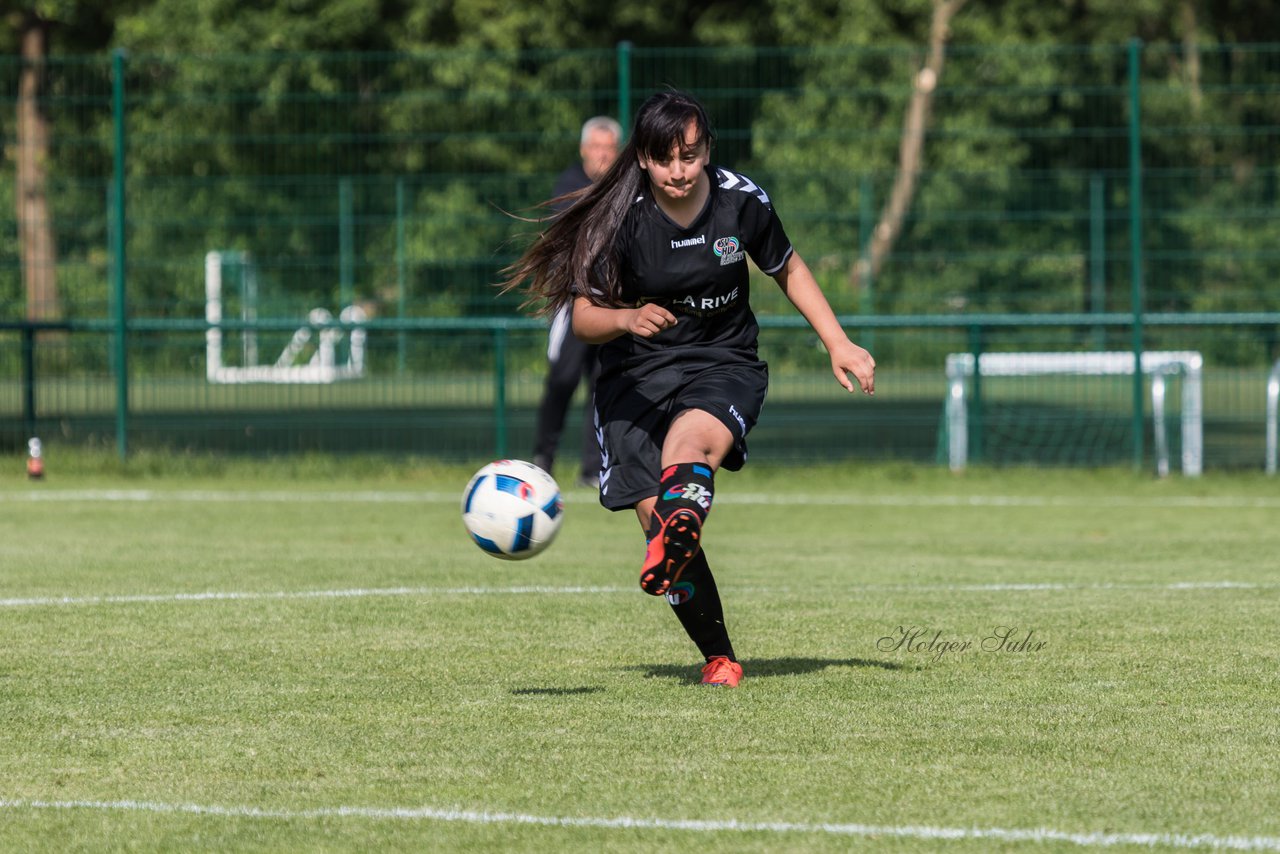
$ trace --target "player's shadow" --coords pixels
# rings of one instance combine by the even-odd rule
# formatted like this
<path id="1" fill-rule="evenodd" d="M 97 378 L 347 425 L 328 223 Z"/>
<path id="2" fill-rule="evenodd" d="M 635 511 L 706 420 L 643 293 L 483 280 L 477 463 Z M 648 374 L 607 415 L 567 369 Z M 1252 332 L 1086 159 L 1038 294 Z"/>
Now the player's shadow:
<path id="1" fill-rule="evenodd" d="M 740 659 L 745 676 L 750 679 L 765 677 L 781 677 L 807 674 L 833 667 L 866 668 L 876 668 L 890 670 L 907 669 L 899 662 L 854 658 L 843 659 L 796 657 L 762 659 Z M 687 664 L 664 664 L 635 665 L 629 669 L 642 671 L 647 678 L 673 679 L 693 683 L 699 683 L 701 678 L 698 669 Z"/>
<path id="2" fill-rule="evenodd" d="M 603 687 L 593 686 L 580 686 L 569 688 L 545 687 L 531 687 L 511 689 L 511 694 L 519 696 L 568 696 L 600 693 L 604 691 Z"/>

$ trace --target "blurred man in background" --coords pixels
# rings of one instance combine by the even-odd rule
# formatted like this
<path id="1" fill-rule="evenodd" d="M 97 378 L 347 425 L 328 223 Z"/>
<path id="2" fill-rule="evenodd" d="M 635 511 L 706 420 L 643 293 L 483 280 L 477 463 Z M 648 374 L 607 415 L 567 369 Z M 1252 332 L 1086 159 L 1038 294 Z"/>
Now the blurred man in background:
<path id="1" fill-rule="evenodd" d="M 551 473 L 566 418 L 567 410 L 580 381 L 585 379 L 588 393 L 584 412 L 578 484 L 595 487 L 598 483 L 600 464 L 599 444 L 595 434 L 593 395 L 598 365 L 595 345 L 582 343 L 572 333 L 568 307 L 553 318 L 548 341 L 548 372 L 538 413 L 534 451 L 534 464 Z M 553 210 L 560 212 L 577 200 L 569 195 L 587 188 L 606 172 L 616 159 L 621 142 L 622 130 L 618 121 L 606 116 L 597 116 L 586 121 L 582 127 L 580 141 L 580 161 L 565 169 L 557 179 L 552 192 Z"/>

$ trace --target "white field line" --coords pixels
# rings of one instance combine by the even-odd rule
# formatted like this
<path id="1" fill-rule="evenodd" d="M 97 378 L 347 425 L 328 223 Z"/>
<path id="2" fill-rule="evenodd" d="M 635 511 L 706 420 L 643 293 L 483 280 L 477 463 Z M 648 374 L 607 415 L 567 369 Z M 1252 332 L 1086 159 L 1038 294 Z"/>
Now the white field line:
<path id="1" fill-rule="evenodd" d="M 730 820 L 669 819 L 622 816 L 606 817 L 540 815 L 494 811 L 411 807 L 389 808 L 345 806 L 297 810 L 137 801 L 53 801 L 0 799 L 0 810 L 87 810 L 191 815 L 223 818 L 298 821 L 343 818 L 384 820 L 453 822 L 482 825 L 526 825 L 575 828 L 629 829 L 698 832 L 729 832 L 786 834 L 816 834 L 853 837 L 893 837 L 940 841 L 986 840 L 1034 843 L 1058 842 L 1093 848 L 1137 845 L 1166 848 L 1250 851 L 1280 851 L 1280 837 L 1151 832 L 1073 832 L 1047 828 L 945 827 L 914 825 L 877 825 L 853 823 L 765 822 Z"/>
<path id="2" fill-rule="evenodd" d="M 751 505 L 775 505 L 779 504 L 875 507 L 1093 507 L 1104 508 L 1127 507 L 1228 509 L 1280 509 L 1280 497 L 1198 496 L 1105 496 L 1083 497 L 1018 495 L 883 495 L 787 493 L 782 497 L 765 493 L 728 493 L 717 499 L 719 503 Z M 104 489 L 62 490 L 37 488 L 25 492 L 0 491 L 0 502 L 25 503 L 49 502 L 126 503 L 168 502 L 199 503 L 305 503 L 393 504 L 412 503 L 461 505 L 461 492 L 358 490 L 354 491 L 160 490 L 136 489 Z M 598 504 L 595 494 L 584 490 L 564 493 L 563 498 L 570 504 Z"/>
<path id="3" fill-rule="evenodd" d="M 635 588 L 628 586 L 571 586 L 525 585 L 502 587 L 465 586 L 326 589 L 290 591 L 204 591 L 200 592 L 0 598 L 0 608 L 235 601 L 351 599 L 381 597 L 567 595 L 590 594 L 634 594 Z M 1012 592 L 1135 591 L 1270 590 L 1280 588 L 1280 583 L 1257 583 L 1230 581 L 1192 581 L 1171 583 L 1003 583 L 981 584 L 850 584 L 842 588 L 846 593 Z M 791 592 L 789 587 L 771 588 L 770 594 Z"/>
<path id="4" fill-rule="evenodd" d="M 211 591 L 188 593 L 108 595 L 73 597 L 36 597 L 0 599 L 0 607 L 11 608 L 37 606 L 203 602 L 216 601 L 294 600 L 321 599 L 350 599 L 374 597 L 456 596 L 479 595 L 563 595 L 631 592 L 631 588 L 596 586 L 530 586 L 503 587 L 410 587 L 283 591 Z"/>

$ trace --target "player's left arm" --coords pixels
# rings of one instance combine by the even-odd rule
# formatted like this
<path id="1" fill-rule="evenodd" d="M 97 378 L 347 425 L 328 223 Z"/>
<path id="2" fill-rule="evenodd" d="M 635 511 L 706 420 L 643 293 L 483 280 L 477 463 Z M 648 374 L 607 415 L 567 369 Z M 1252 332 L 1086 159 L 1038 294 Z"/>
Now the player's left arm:
<path id="1" fill-rule="evenodd" d="M 818 335 L 830 357 L 832 370 L 838 382 L 850 393 L 855 387 L 847 375 L 851 374 L 865 394 L 874 394 L 874 375 L 875 361 L 868 351 L 851 341 L 840 324 L 812 273 L 799 254 L 793 251 L 783 266 L 773 277 L 787 297 Z"/>

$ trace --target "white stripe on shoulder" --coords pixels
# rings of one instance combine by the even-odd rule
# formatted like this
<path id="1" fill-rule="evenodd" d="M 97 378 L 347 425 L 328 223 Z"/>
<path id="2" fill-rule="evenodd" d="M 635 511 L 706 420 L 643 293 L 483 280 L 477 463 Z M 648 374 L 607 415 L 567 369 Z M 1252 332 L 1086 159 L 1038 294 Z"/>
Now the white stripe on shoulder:
<path id="1" fill-rule="evenodd" d="M 772 276 L 779 272 L 784 267 L 794 251 L 794 246 L 789 246 L 781 262 L 772 268 L 762 271 L 767 275 Z"/>
<path id="2" fill-rule="evenodd" d="M 720 179 L 719 186 L 723 189 L 736 189 L 754 195 L 767 205 L 771 204 L 770 199 L 764 189 L 756 184 L 746 176 L 717 167 Z"/>

